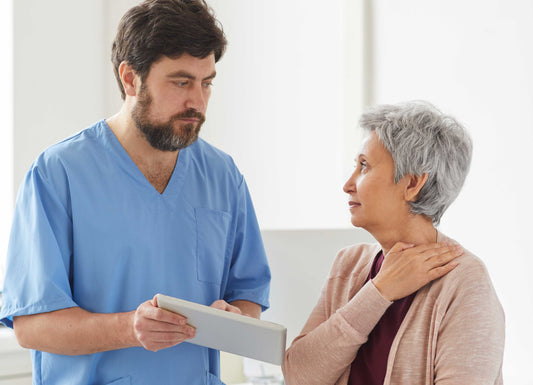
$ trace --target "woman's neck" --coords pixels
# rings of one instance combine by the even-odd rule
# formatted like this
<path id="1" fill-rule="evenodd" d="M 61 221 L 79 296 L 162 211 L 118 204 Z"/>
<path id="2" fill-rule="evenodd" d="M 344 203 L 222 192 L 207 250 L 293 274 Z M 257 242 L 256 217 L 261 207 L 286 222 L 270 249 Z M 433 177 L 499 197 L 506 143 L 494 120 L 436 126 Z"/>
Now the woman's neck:
<path id="1" fill-rule="evenodd" d="M 370 231 L 373 236 L 381 244 L 384 255 L 386 255 L 389 251 L 397 242 L 401 242 L 409 244 L 418 245 L 422 244 L 433 243 L 437 241 L 437 231 L 433 225 L 431 220 L 421 215 L 411 215 L 405 222 L 390 228 Z"/>

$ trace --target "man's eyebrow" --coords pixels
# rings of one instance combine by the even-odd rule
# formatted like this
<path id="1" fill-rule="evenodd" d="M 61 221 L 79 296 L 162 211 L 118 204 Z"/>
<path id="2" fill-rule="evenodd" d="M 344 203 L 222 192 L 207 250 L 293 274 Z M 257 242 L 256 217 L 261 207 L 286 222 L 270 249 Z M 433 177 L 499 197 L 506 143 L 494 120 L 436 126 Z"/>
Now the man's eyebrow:
<path id="1" fill-rule="evenodd" d="M 167 77 L 172 78 L 185 78 L 193 80 L 196 80 L 196 76 L 186 71 L 180 70 L 179 71 L 173 72 L 167 75 Z M 216 74 L 215 70 L 212 74 L 204 78 L 203 80 L 209 80 L 215 78 Z"/>

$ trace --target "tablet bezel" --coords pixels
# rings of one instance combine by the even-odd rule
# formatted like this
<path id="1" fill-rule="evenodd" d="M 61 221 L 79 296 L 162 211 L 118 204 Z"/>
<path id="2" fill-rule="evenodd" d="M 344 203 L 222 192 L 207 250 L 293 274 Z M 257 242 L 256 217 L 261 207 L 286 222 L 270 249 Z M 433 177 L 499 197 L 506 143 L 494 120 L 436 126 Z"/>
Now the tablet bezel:
<path id="1" fill-rule="evenodd" d="M 157 293 L 157 303 L 158 307 L 183 315 L 187 318 L 187 323 L 196 328 L 196 336 L 186 342 L 243 356 L 278 365 L 283 363 L 286 344 L 286 328 L 282 325 L 238 314 L 233 313 L 177 298 Z"/>

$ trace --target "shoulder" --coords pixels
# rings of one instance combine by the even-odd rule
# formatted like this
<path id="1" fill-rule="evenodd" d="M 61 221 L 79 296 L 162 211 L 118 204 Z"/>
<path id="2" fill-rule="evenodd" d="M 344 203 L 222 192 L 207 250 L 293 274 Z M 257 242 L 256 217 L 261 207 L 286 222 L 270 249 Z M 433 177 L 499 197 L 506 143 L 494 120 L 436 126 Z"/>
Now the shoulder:
<path id="1" fill-rule="evenodd" d="M 442 285 L 446 287 L 459 289 L 465 287 L 469 287 L 472 285 L 477 285 L 492 286 L 488 271 L 483 261 L 473 253 L 463 247 L 464 253 L 456 259 L 459 264 L 456 268 L 442 278 L 438 280 Z M 461 245 L 460 243 L 439 232 L 438 239 L 439 242 L 447 242 Z"/>
<path id="2" fill-rule="evenodd" d="M 41 169 L 47 169 L 60 163 L 82 159 L 92 150 L 98 148 L 97 144 L 103 135 L 103 120 L 102 120 L 83 130 L 45 149 L 39 156 L 33 164 L 37 166 Z"/>
<path id="3" fill-rule="evenodd" d="M 430 284 L 426 292 L 432 314 L 437 314 L 442 341 L 445 335 L 452 336 L 460 336 L 466 340 L 473 339 L 477 341 L 480 346 L 484 343 L 491 346 L 487 348 L 486 354 L 496 349 L 498 355 L 502 354 L 505 335 L 505 313 L 493 285 L 488 271 L 483 261 L 471 252 L 465 249 L 464 254 L 457 259 L 459 265 L 449 273 Z M 455 347 L 456 337 L 448 340 Z"/>
<path id="4" fill-rule="evenodd" d="M 488 271 L 483 261 L 471 252 L 465 249 L 463 255 L 457 258 L 458 266 L 446 275 L 435 281 L 430 285 L 429 294 L 436 299 L 440 309 L 446 312 L 450 311 L 454 309 L 464 311 L 491 314 L 491 318 L 501 320 L 503 325 L 504 319 L 504 312 L 493 285 Z"/>
<path id="5" fill-rule="evenodd" d="M 103 147 L 98 145 L 103 134 L 103 120 L 45 149 L 37 158 L 33 163 L 30 169 L 30 173 L 38 173 L 44 178 L 51 178 L 60 174 L 67 173 L 68 166 L 79 163 L 87 166 L 92 163 L 90 158 L 97 159 L 100 155 L 94 154 L 99 151 Z"/>
<path id="6" fill-rule="evenodd" d="M 492 298 L 496 300 L 496 294 L 488 271 L 483 261 L 475 255 L 467 250 L 464 250 L 464 254 L 456 259 L 459 264 L 456 268 L 436 282 L 437 286 L 444 295 L 455 297 L 459 296 L 472 299 L 477 298 L 480 300 Z"/>
<path id="7" fill-rule="evenodd" d="M 473 253 L 463 247 L 464 253 L 456 259 L 459 264 L 456 268 L 439 280 L 445 289 L 446 288 L 456 290 L 467 290 L 473 287 L 484 287 L 489 290 L 493 290 L 492 285 L 488 271 L 483 261 Z M 439 234 L 439 241 L 445 241 L 458 244 L 460 243 L 440 233 Z"/>
<path id="8" fill-rule="evenodd" d="M 360 244 L 356 244 L 343 248 L 338 252 L 332 267 L 329 278 L 347 278 L 358 274 L 373 261 L 374 258 L 381 249 L 380 245 L 376 243 L 362 243 Z"/>

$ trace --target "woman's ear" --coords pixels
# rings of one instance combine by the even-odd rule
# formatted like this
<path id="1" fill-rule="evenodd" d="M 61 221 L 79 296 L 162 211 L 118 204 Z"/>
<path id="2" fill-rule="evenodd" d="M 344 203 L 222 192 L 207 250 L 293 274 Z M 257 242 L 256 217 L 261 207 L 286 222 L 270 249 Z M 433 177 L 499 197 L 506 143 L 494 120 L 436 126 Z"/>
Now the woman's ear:
<path id="1" fill-rule="evenodd" d="M 119 75 L 126 95 L 131 96 L 136 96 L 137 92 L 136 85 L 136 79 L 137 75 L 131 66 L 126 62 L 124 61 L 119 64 Z"/>
<path id="2" fill-rule="evenodd" d="M 406 177 L 408 178 L 406 187 L 405 192 L 405 197 L 406 201 L 413 202 L 417 200 L 420 191 L 426 182 L 429 174 L 425 173 L 421 175 L 407 175 Z"/>

